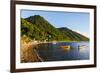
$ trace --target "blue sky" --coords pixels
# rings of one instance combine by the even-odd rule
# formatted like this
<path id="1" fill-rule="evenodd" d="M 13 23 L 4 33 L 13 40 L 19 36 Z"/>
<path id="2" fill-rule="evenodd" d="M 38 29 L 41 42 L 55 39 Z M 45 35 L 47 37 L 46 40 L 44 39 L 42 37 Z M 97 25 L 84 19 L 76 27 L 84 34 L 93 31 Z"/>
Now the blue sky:
<path id="1" fill-rule="evenodd" d="M 21 10 L 21 16 L 22 18 L 26 18 L 30 16 L 39 15 L 40 15 L 46 19 L 48 21 L 54 26 L 57 28 L 62 27 L 67 27 L 71 29 L 81 33 L 82 34 L 87 36 L 88 38 L 90 34 L 89 31 L 89 26 L 90 22 L 89 24 L 90 20 L 89 22 L 90 18 L 89 20 L 90 14 L 88 13 L 84 13 L 80 12 L 82 13 L 76 12 L 62 12 L 58 11 L 60 12 L 52 11 L 44 11 L 30 10 Z"/>

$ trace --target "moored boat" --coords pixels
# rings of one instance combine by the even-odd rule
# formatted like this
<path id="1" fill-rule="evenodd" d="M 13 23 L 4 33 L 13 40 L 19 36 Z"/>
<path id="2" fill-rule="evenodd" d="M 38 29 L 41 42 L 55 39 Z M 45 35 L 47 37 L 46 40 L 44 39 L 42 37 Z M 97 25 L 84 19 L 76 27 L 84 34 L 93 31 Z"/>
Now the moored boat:
<path id="1" fill-rule="evenodd" d="M 60 46 L 61 48 L 66 50 L 70 50 L 70 45 L 65 45 L 67 46 Z"/>
<path id="2" fill-rule="evenodd" d="M 79 45 L 78 48 L 79 51 L 82 51 L 86 49 L 88 47 L 85 45 Z"/>

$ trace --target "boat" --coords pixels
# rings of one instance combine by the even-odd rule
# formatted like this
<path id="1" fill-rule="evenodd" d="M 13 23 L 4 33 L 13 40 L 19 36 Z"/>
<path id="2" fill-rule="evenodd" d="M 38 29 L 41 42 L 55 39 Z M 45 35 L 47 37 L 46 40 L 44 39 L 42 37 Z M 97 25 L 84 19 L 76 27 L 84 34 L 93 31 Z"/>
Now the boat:
<path id="1" fill-rule="evenodd" d="M 61 46 L 59 47 L 66 50 L 70 50 L 70 45 L 66 45 L 68 46 Z"/>
<path id="2" fill-rule="evenodd" d="M 85 45 L 81 45 L 77 47 L 80 49 L 82 49 L 88 47 Z"/>
<path id="3" fill-rule="evenodd" d="M 88 47 L 85 45 L 79 45 L 78 48 L 79 51 L 82 51 L 86 49 Z"/>

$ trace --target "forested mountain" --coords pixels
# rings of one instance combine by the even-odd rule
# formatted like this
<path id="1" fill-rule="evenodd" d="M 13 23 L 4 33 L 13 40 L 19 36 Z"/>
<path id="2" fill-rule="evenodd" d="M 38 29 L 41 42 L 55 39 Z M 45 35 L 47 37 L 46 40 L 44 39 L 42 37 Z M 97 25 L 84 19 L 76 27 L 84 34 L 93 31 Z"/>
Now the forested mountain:
<path id="1" fill-rule="evenodd" d="M 71 41 L 76 41 L 74 40 L 79 41 L 89 41 L 89 38 L 85 37 L 87 36 L 84 36 L 81 34 L 71 30 L 72 29 L 70 29 L 66 27 L 62 27 L 57 29 L 62 32 L 62 33 L 66 35 L 67 38 L 68 36 Z"/>
<path id="2" fill-rule="evenodd" d="M 80 34 L 73 31 L 72 30 L 65 27 L 61 28 L 57 28 L 55 27 L 49 22 L 44 18 L 42 16 L 38 15 L 33 15 L 35 16 L 30 16 L 30 17 L 23 19 L 25 18 L 21 18 L 21 36 L 25 35 L 26 36 L 31 39 L 39 40 L 40 41 L 45 41 L 43 40 L 50 41 L 86 41 L 90 40 L 86 37 Z"/>

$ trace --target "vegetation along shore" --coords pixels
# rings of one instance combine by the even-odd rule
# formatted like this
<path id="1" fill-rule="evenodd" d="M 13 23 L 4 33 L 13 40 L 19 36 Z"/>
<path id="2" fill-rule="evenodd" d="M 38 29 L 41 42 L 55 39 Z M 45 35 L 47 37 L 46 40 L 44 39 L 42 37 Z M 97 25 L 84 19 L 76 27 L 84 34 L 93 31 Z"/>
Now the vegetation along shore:
<path id="1" fill-rule="evenodd" d="M 21 46 L 20 51 L 21 49 L 21 60 L 22 64 L 24 62 L 38 62 L 43 61 L 43 60 L 39 55 L 37 51 L 37 45 L 43 43 L 54 43 L 64 41 L 62 42 L 81 41 L 89 41 L 89 37 L 88 39 L 87 37 L 72 30 L 66 27 L 57 28 L 55 27 L 49 22 L 44 18 L 42 16 L 38 15 L 33 15 L 35 16 L 31 16 L 27 18 L 21 18 Z"/>

